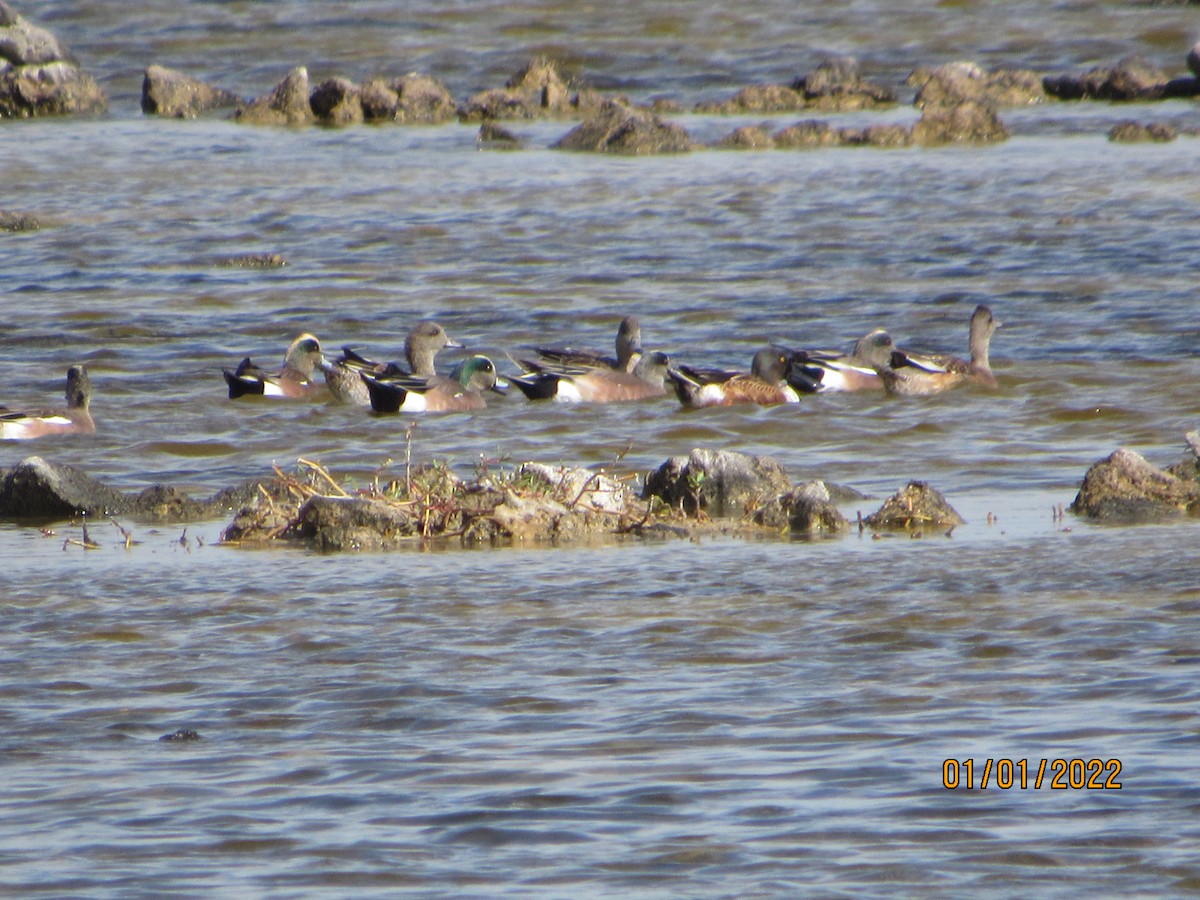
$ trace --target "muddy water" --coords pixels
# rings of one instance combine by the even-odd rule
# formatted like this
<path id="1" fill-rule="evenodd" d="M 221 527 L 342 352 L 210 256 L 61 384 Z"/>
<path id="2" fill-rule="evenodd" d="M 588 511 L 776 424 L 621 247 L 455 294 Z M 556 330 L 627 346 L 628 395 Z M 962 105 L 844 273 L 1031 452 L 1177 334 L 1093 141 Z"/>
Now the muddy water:
<path id="1" fill-rule="evenodd" d="M 791 81 L 830 51 L 855 52 L 872 74 L 899 82 L 915 64 L 966 58 L 1074 71 L 1138 51 L 1177 75 L 1197 23 L 1194 9 L 1113 4 L 814 4 L 441 5 L 433 14 L 404 4 L 140 4 L 136 22 L 107 4 L 46 3 L 38 14 L 106 85 L 114 110 L 99 121 L 6 123 L 0 131 L 0 205 L 36 214 L 53 226 L 0 240 L 3 402 L 56 397 L 67 365 L 86 361 L 96 386 L 97 436 L 0 448 L 3 467 L 35 451 L 134 491 L 161 480 L 202 494 L 306 456 L 360 483 L 401 471 L 408 422 L 331 406 L 227 402 L 218 370 L 247 354 L 272 363 L 299 331 L 394 357 L 411 322 L 433 315 L 457 338 L 497 359 L 533 340 L 607 345 L 621 315 L 637 313 L 647 344 L 700 364 L 743 365 L 764 341 L 838 347 L 881 324 L 906 344 L 964 352 L 969 310 L 987 301 L 1005 323 L 992 347 L 1001 389 L 922 400 L 820 396 L 788 409 L 682 413 L 670 402 L 564 409 L 505 398 L 477 415 L 422 418 L 411 434 L 414 458 L 446 460 L 462 472 L 529 459 L 608 466 L 633 475 L 699 445 L 776 455 L 795 479 L 825 477 L 881 498 L 916 476 L 939 487 L 969 522 L 950 537 L 624 544 L 574 548 L 322 557 L 291 551 L 246 553 L 214 546 L 224 521 L 160 529 L 133 522 L 131 549 L 109 522 L 89 526 L 102 549 L 83 551 L 78 526 L 1 525 L 0 886 L 20 896 L 602 895 L 606 896 L 1179 894 L 1200 885 L 1194 778 L 1200 591 L 1196 525 L 1108 528 L 1052 516 L 1094 460 L 1123 445 L 1170 464 L 1197 419 L 1195 261 L 1200 251 L 1196 141 L 1120 147 L 1104 135 L 1122 117 L 1198 125 L 1193 104 L 1063 106 L 1006 113 L 1013 139 L 989 149 L 720 153 L 628 161 L 550 152 L 569 124 L 518 123 L 522 152 L 479 152 L 473 127 L 252 130 L 223 122 L 146 122 L 136 110 L 142 66 L 159 61 L 255 94 L 300 62 L 315 76 L 429 70 L 460 95 L 501 82 L 534 51 L 557 51 L 595 86 L 695 103 L 758 81 Z M 1050 788 L 1054 759 L 1119 761 L 1121 789 Z M 1028 787 L 977 789 L 986 759 L 1028 760 Z M 975 760 L 975 790 L 943 788 L 944 760 Z M 216 260 L 246 253 L 281 253 L 282 270 L 223 268 Z M 744 121 L 680 115 L 680 124 L 709 141 Z M 183 727 L 205 736 L 197 743 L 156 740 Z M 866 121 L 912 119 L 906 107 Z"/>

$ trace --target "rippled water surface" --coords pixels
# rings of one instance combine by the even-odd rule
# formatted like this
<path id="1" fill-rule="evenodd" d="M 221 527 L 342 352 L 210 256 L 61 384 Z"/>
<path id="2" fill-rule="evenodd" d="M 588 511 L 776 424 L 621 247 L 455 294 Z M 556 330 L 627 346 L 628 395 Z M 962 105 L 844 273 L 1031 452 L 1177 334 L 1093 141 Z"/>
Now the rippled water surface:
<path id="1" fill-rule="evenodd" d="M 1051 106 L 1003 113 L 1013 138 L 984 149 L 727 153 L 618 160 L 549 150 L 571 122 L 512 123 L 526 150 L 479 151 L 474 126 L 284 130 L 144 119 L 137 108 L 143 66 L 161 62 L 253 96 L 302 63 L 314 78 L 429 71 L 459 96 L 500 84 L 536 52 L 550 52 L 590 86 L 695 105 L 756 82 L 790 82 L 832 52 L 856 54 L 869 75 L 900 85 L 913 66 L 966 58 L 1070 73 L 1138 52 L 1175 76 L 1200 29 L 1200 10 L 1184 4 L 1094 3 L 445 3 L 432 10 L 404 3 L 49 3 L 20 8 L 64 39 L 109 93 L 111 113 L 93 121 L 0 122 L 0 207 L 38 215 L 44 229 L 0 236 L 0 400 L 11 405 L 57 399 L 67 365 L 86 361 L 95 385 L 96 436 L 0 446 L 0 468 L 37 452 L 133 492 L 160 481 L 203 495 L 308 457 L 357 484 L 401 471 L 408 418 L 374 418 L 341 406 L 228 402 L 219 371 L 247 354 L 272 366 L 299 331 L 394 359 L 410 324 L 427 316 L 508 371 L 507 352 L 534 341 L 608 346 L 621 315 L 638 314 L 646 344 L 700 364 L 743 366 L 764 341 L 839 347 L 881 324 L 906 345 L 964 353 L 970 309 L 985 301 L 1005 323 L 992 344 L 999 391 L 964 390 L 928 400 L 817 396 L 791 408 L 681 412 L 673 402 L 565 408 L 505 397 L 478 414 L 424 417 L 411 432 L 415 460 L 446 460 L 460 472 L 529 459 L 605 466 L 634 476 L 698 445 L 772 454 L 796 480 L 824 477 L 873 495 L 845 512 L 869 511 L 912 477 L 932 482 L 969 521 L 949 537 L 621 543 L 577 547 L 325 556 L 216 547 L 224 521 L 166 528 L 128 521 L 133 547 L 106 521 L 88 526 L 100 550 L 83 550 L 79 525 L 0 523 L 0 891 L 20 896 L 852 896 L 1176 895 L 1200 889 L 1197 668 L 1200 664 L 1200 531 L 1193 522 L 1126 528 L 1055 518 L 1092 462 L 1123 445 L 1169 465 L 1197 420 L 1200 161 L 1195 137 L 1154 145 L 1112 145 L 1105 134 L 1120 118 L 1200 126 L 1195 104 Z M 1032 787 L 1040 759 L 1119 760 L 1121 790 Z M 1029 788 L 977 789 L 986 759 L 1029 760 Z M 704 142 L 761 119 L 672 117 Z M 942 788 L 945 759 L 976 760 L 976 790 Z M 272 252 L 288 260 L 282 269 L 224 268 L 226 257 Z M 912 121 L 908 106 L 845 122 Z M 159 742 L 179 728 L 201 733 L 200 742 Z"/>

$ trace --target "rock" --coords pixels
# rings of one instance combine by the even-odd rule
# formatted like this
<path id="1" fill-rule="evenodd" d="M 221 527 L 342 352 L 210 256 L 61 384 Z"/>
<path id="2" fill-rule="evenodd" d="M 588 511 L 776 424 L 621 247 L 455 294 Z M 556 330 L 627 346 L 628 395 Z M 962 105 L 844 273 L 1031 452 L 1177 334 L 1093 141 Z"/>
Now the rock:
<path id="1" fill-rule="evenodd" d="M 757 85 L 741 88 L 727 101 L 697 104 L 695 108 L 696 113 L 728 115 L 755 113 L 772 113 L 798 111 L 803 109 L 809 104 L 804 94 L 792 87 L 784 85 Z"/>
<path id="2" fill-rule="evenodd" d="M 31 215 L 7 210 L 0 210 L 0 232 L 17 232 L 34 231 L 42 228 L 42 223 L 35 217 Z"/>
<path id="3" fill-rule="evenodd" d="M 559 73 L 555 63 L 544 57 L 535 57 L 509 79 L 504 88 L 483 91 L 472 96 L 458 108 L 457 114 L 462 121 L 475 121 L 490 119 L 532 118 L 569 115 L 572 109 L 568 86 Z"/>
<path id="4" fill-rule="evenodd" d="M 944 529 L 966 523 L 939 492 L 922 481 L 912 481 L 904 488 L 886 500 L 880 509 L 863 520 L 866 525 L 874 529 L 903 530 L 913 531 L 927 527 Z"/>
<path id="5" fill-rule="evenodd" d="M 1070 508 L 1073 512 L 1095 519 L 1151 520 L 1189 512 L 1200 512 L 1200 483 L 1154 466 L 1138 453 L 1122 448 L 1090 467 Z"/>
<path id="6" fill-rule="evenodd" d="M 775 142 L 767 130 L 758 126 L 744 126 L 736 129 L 730 134 L 718 141 L 717 147 L 728 149 L 740 149 L 753 150 L 770 149 L 775 146 Z"/>
<path id="7" fill-rule="evenodd" d="M 4 0 L 0 0 L 0 59 L 6 60 L 15 66 L 35 66 L 59 61 L 74 62 L 70 54 L 51 32 L 33 24 L 20 15 Z"/>
<path id="8" fill-rule="evenodd" d="M 158 740 L 162 742 L 193 742 L 203 740 L 202 736 L 195 730 L 185 728 L 176 730 L 175 732 L 162 735 Z"/>
<path id="9" fill-rule="evenodd" d="M 967 101 L 951 107 L 928 107 L 911 131 L 914 143 L 926 147 L 960 143 L 978 144 L 1005 141 L 1010 134 L 991 106 L 977 101 Z"/>
<path id="10" fill-rule="evenodd" d="M 124 514 L 130 511 L 133 505 L 131 498 L 114 490 L 72 466 L 54 464 L 37 455 L 23 460 L 6 474 L 0 487 L 0 517 L 14 518 L 61 519 L 79 515 L 100 516 Z"/>
<path id="11" fill-rule="evenodd" d="M 813 120 L 798 122 L 775 133 L 773 139 L 777 147 L 788 149 L 806 149 L 839 146 L 842 142 L 841 133 L 826 122 Z"/>
<path id="12" fill-rule="evenodd" d="M 1091 99 L 1122 101 L 1162 99 L 1167 91 L 1168 80 L 1165 74 L 1139 57 L 1132 56 L 1121 59 L 1114 68 L 1095 68 L 1081 75 L 1070 75 L 1047 77 L 1042 81 L 1047 93 L 1062 100 Z"/>
<path id="13" fill-rule="evenodd" d="M 851 57 L 832 57 L 825 60 L 812 72 L 797 80 L 793 85 L 794 90 L 802 92 L 809 107 L 831 111 L 850 111 L 885 107 L 895 105 L 899 99 L 895 88 L 866 81 L 862 78 L 857 60 Z"/>
<path id="14" fill-rule="evenodd" d="M 577 126 L 552 146 L 556 149 L 636 155 L 687 152 L 695 146 L 686 131 L 680 126 L 664 122 L 652 114 L 635 111 L 614 102 L 605 104 L 598 114 Z"/>
<path id="15" fill-rule="evenodd" d="M 40 116 L 82 115 L 102 113 L 107 110 L 107 99 L 95 81 L 71 62 L 53 62 L 43 65 L 13 66 L 0 74 L 0 118 L 30 118 Z"/>
<path id="16" fill-rule="evenodd" d="M 849 523 L 834 503 L 829 489 L 823 482 L 815 481 L 801 486 L 770 501 L 754 513 L 754 521 L 763 526 L 789 530 L 793 533 L 812 535 L 843 533 L 849 529 Z"/>
<path id="17" fill-rule="evenodd" d="M 1140 142 L 1169 142 L 1175 140 L 1178 136 L 1178 131 L 1172 126 L 1166 123 L 1159 123 L 1143 124 L 1132 121 L 1122 121 L 1113 126 L 1108 133 L 1109 140 L 1113 142 L 1133 143 Z"/>
<path id="18" fill-rule="evenodd" d="M 493 121 L 483 121 L 477 136 L 478 143 L 484 146 L 502 149 L 519 149 L 521 141 L 516 134 L 500 126 Z"/>
<path id="19" fill-rule="evenodd" d="M 107 110 L 107 99 L 95 80 L 82 71 L 72 56 L 53 34 L 19 16 L 8 3 L 0 0 L 0 118 L 26 118 L 48 115 L 97 114 Z"/>
<path id="20" fill-rule="evenodd" d="M 211 110 L 239 105 L 244 101 L 233 93 L 198 80 L 181 72 L 158 65 L 151 65 L 145 69 L 142 92 L 141 107 L 144 114 L 167 117 L 191 119 Z"/>
<path id="21" fill-rule="evenodd" d="M 656 496 L 672 507 L 693 515 L 704 512 L 711 516 L 743 516 L 749 508 L 757 507 L 791 488 L 791 484 L 780 464 L 774 459 L 728 451 L 698 448 L 692 450 L 688 457 L 672 457 L 647 476 L 642 496 L 645 500 Z"/>
<path id="22" fill-rule="evenodd" d="M 241 123 L 254 125 L 299 126 L 313 123 L 314 118 L 309 99 L 309 85 L 307 69 L 302 66 L 293 69 L 274 88 L 269 94 L 238 107 L 233 119 Z"/>
<path id="23" fill-rule="evenodd" d="M 620 516 L 628 512 L 632 499 L 632 493 L 626 484 L 611 478 L 601 473 L 578 467 L 553 466 L 545 464 L 529 462 L 521 465 L 517 471 L 517 478 L 542 484 L 558 499 L 567 503 L 569 509 L 580 507 L 586 510 Z"/>
<path id="24" fill-rule="evenodd" d="M 213 262 L 217 267 L 226 268 L 273 269 L 287 266 L 286 258 L 277 253 L 261 253 L 259 254 L 245 254 L 218 258 Z"/>
<path id="25" fill-rule="evenodd" d="M 879 148 L 907 147 L 912 145 L 914 140 L 912 131 L 904 126 L 897 124 L 878 124 L 869 126 L 861 130 L 851 129 L 843 129 L 840 134 L 842 143 L 849 146 L 867 146 Z"/>
<path id="26" fill-rule="evenodd" d="M 448 90 L 436 79 L 415 73 L 411 73 L 400 78 L 389 81 L 374 79 L 360 90 L 360 100 L 366 122 L 390 121 L 402 124 L 437 124 L 451 120 L 456 115 L 456 105 Z"/>
<path id="27" fill-rule="evenodd" d="M 357 85 L 347 79 L 338 77 L 326 80 L 315 88 L 309 98 L 309 104 L 314 115 L 321 124 L 332 126 L 344 126 L 364 123 L 365 118 L 360 96 L 361 92 Z"/>
<path id="28" fill-rule="evenodd" d="M 394 548 L 404 540 L 420 534 L 420 523 L 413 514 L 411 508 L 375 498 L 314 496 L 300 508 L 298 521 L 290 527 L 287 536 L 303 540 L 315 549 L 326 552 L 350 550 L 381 550 Z"/>
<path id="29" fill-rule="evenodd" d="M 974 63 L 960 61 L 949 63 L 934 69 L 918 68 L 909 77 L 909 83 L 918 87 L 914 103 L 919 108 L 954 106 L 966 101 L 982 102 L 995 107 L 1025 106 L 1045 102 L 1048 98 L 1042 75 L 1028 70 L 998 70 L 990 73 Z"/>
<path id="30" fill-rule="evenodd" d="M 127 515 L 143 520 L 162 522 L 185 522 L 216 518 L 246 504 L 249 498 L 261 494 L 258 480 L 227 489 L 206 500 L 196 500 L 174 487 L 156 485 L 135 495 L 121 493 L 72 466 L 53 463 L 39 456 L 30 456 L 3 474 L 0 484 L 0 518 L 61 519 L 83 514 L 88 516 Z"/>

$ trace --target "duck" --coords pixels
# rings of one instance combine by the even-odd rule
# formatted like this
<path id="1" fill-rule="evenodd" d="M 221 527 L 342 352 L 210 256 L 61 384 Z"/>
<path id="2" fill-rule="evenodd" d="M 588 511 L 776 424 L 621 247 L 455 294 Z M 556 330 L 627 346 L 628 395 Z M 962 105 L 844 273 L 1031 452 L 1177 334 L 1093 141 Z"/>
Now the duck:
<path id="1" fill-rule="evenodd" d="M 891 336 L 884 329 L 874 329 L 859 339 L 849 354 L 819 350 L 789 350 L 791 361 L 788 374 L 788 382 L 797 391 L 803 393 L 838 392 L 852 392 L 868 390 L 884 390 L 883 380 L 874 366 L 889 361 L 895 348 Z"/>
<path id="2" fill-rule="evenodd" d="M 487 356 L 474 355 L 461 362 L 449 376 L 422 377 L 409 374 L 378 375 L 366 372 L 359 373 L 368 391 L 372 409 L 378 413 L 452 411 L 470 411 L 482 409 L 487 405 L 483 395 L 485 391 L 500 391 L 495 365 Z"/>
<path id="3" fill-rule="evenodd" d="M 293 340 L 286 353 L 282 369 L 275 373 L 268 373 L 253 364 L 249 356 L 243 359 L 236 370 L 223 369 L 223 374 L 228 386 L 230 400 L 249 395 L 260 395 L 270 397 L 297 398 L 311 397 L 323 391 L 324 387 L 313 380 L 315 370 L 325 364 L 319 340 L 311 334 L 305 333 Z"/>
<path id="4" fill-rule="evenodd" d="M 81 364 L 71 365 L 66 374 L 66 407 L 62 409 L 48 409 L 10 410 L 0 406 L 0 440 L 20 440 L 33 439 L 49 435 L 78 433 L 83 434 L 95 434 L 96 426 L 89 410 L 92 391 L 90 380 L 85 366 Z"/>
<path id="5" fill-rule="evenodd" d="M 524 371 L 521 375 L 507 377 L 509 382 L 516 385 L 529 400 L 550 399 L 559 402 L 614 402 L 633 401 L 667 395 L 666 380 L 671 360 L 665 352 L 657 351 L 643 354 L 639 351 L 636 361 L 630 371 L 608 366 L 551 363 L 547 358 L 539 361 L 524 359 L 514 360 Z"/>
<path id="6" fill-rule="evenodd" d="M 798 402 L 800 396 L 787 380 L 792 358 L 787 351 L 777 347 L 768 347 L 760 350 L 754 355 L 750 373 L 736 372 L 718 369 L 703 369 L 686 366 L 671 369 L 668 373 L 677 395 L 684 407 L 689 409 L 750 403 L 764 406 Z"/>
<path id="7" fill-rule="evenodd" d="M 973 311 L 969 325 L 969 361 L 953 355 L 929 355 L 895 349 L 886 361 L 880 359 L 875 366 L 889 395 L 924 396 L 936 394 L 964 383 L 972 383 L 988 388 L 997 388 L 997 382 L 990 366 L 989 354 L 992 335 L 1002 324 L 987 305 L 981 304 Z"/>
<path id="8" fill-rule="evenodd" d="M 372 404 L 366 383 L 360 376 L 363 371 L 378 377 L 409 375 L 430 379 L 436 375 L 434 363 L 437 353 L 444 348 L 464 348 L 463 344 L 451 339 L 443 326 L 433 320 L 423 320 L 415 325 L 406 336 L 404 348 L 407 369 L 395 363 L 380 363 L 361 356 L 353 348 L 343 346 L 341 358 L 323 366 L 325 381 L 335 399 L 344 404 L 368 407 Z"/>
<path id="9" fill-rule="evenodd" d="M 556 348 L 534 347 L 530 348 L 537 357 L 537 362 L 555 366 L 580 366 L 589 368 L 604 369 L 632 373 L 642 354 L 640 323 L 635 316 L 630 315 L 623 318 L 619 325 L 615 341 L 615 357 L 610 357 L 593 351 L 570 348 Z"/>

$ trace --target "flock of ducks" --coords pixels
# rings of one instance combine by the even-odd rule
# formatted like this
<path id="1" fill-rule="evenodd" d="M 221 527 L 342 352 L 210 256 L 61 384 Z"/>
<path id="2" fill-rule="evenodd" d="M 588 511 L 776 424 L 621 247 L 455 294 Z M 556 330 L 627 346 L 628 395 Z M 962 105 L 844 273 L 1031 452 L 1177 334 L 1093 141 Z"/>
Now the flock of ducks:
<path id="1" fill-rule="evenodd" d="M 405 363 L 374 361 L 345 346 L 339 358 L 326 362 L 319 339 L 303 333 L 288 347 L 282 368 L 272 372 L 262 370 L 247 357 L 234 369 L 223 369 L 230 399 L 253 395 L 288 398 L 318 398 L 330 395 L 340 403 L 370 408 L 379 413 L 477 410 L 485 407 L 487 392 L 507 393 L 513 385 L 531 401 L 588 402 L 621 402 L 675 394 L 686 409 L 749 403 L 764 406 L 795 402 L 805 393 L 878 390 L 897 395 L 931 395 L 968 382 L 995 388 L 989 357 L 990 339 L 1000 324 L 986 305 L 976 307 L 969 325 L 969 358 L 898 349 L 887 332 L 878 328 L 858 340 L 850 352 L 791 349 L 773 345 L 757 351 L 748 372 L 673 364 L 666 352 L 642 350 L 640 323 L 631 315 L 620 321 L 613 356 L 570 348 L 532 347 L 510 358 L 520 372 L 502 377 L 489 357 L 471 354 L 445 375 L 435 369 L 436 355 L 445 348 L 463 348 L 435 321 L 422 321 L 410 330 L 404 345 Z M 13 411 L 0 406 L 0 440 L 30 439 L 58 433 L 94 433 L 95 425 L 89 410 L 91 387 L 85 367 L 77 364 L 68 369 L 65 409 Z"/>

